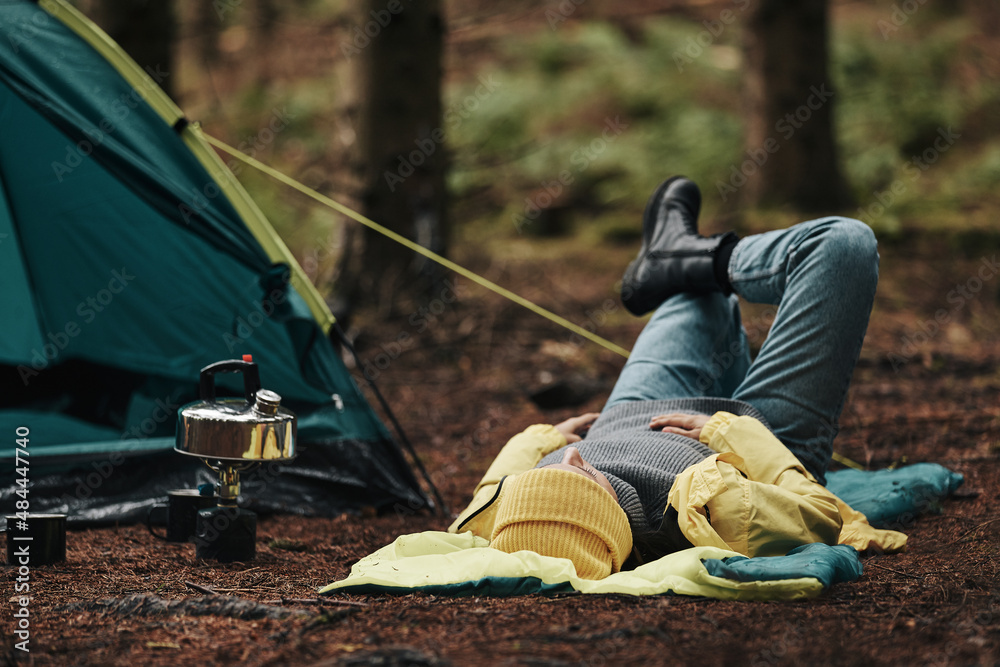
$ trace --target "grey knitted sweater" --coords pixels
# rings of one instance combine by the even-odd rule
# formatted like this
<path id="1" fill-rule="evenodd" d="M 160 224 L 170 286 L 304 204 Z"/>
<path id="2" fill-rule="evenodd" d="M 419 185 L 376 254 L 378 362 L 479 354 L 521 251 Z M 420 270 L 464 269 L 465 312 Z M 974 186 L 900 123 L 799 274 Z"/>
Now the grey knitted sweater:
<path id="1" fill-rule="evenodd" d="M 621 403 L 603 412 L 592 426 L 585 439 L 575 444 L 583 458 L 606 476 L 618 495 L 619 503 L 627 515 L 634 533 L 659 529 L 670 490 L 678 473 L 712 455 L 713 451 L 699 441 L 675 434 L 651 430 L 649 424 L 654 416 L 676 412 L 711 415 L 723 410 L 740 416 L 750 416 L 767 424 L 763 416 L 752 406 L 742 401 L 718 398 L 696 398 Z M 564 453 L 562 448 L 544 457 L 537 467 L 560 462 Z"/>

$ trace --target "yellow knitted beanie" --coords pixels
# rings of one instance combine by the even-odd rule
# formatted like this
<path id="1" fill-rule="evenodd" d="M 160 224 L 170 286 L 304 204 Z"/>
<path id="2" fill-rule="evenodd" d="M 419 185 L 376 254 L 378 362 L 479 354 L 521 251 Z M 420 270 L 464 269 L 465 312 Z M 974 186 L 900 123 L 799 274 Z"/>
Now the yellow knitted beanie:
<path id="1" fill-rule="evenodd" d="M 632 547 L 632 536 L 627 516 L 613 497 L 593 480 L 567 470 L 539 468 L 506 479 L 501 489 L 490 547 L 509 553 L 527 550 L 547 556 L 571 559 L 578 576 L 585 579 L 600 579 L 620 570 Z"/>

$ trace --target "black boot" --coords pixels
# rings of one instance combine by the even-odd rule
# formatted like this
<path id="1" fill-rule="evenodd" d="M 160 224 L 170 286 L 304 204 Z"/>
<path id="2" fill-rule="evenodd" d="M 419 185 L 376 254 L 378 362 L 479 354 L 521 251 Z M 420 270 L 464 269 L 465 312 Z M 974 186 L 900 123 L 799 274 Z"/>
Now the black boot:
<path id="1" fill-rule="evenodd" d="M 636 260 L 630 264 L 623 277 L 621 296 L 624 306 L 637 317 L 653 310 L 670 296 L 684 291 L 702 293 L 715 292 L 732 293 L 732 287 L 726 278 L 725 266 L 716 266 L 720 251 L 727 264 L 731 249 L 739 238 L 732 232 L 705 238 L 697 233 L 697 218 L 700 210 L 701 196 L 697 184 L 680 176 L 669 179 L 659 186 L 648 202 L 643 218 L 643 242 Z"/>

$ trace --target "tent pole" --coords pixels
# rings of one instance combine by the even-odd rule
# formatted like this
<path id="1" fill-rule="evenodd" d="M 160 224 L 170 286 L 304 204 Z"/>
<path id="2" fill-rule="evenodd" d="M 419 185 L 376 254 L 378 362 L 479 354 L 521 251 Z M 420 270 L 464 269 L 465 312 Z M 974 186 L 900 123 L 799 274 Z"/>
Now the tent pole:
<path id="1" fill-rule="evenodd" d="M 437 514 L 442 515 L 447 515 L 447 507 L 441 495 L 431 479 L 426 469 L 419 458 L 413 446 L 391 408 L 374 381 L 366 376 L 365 379 L 368 385 L 372 389 L 380 404 L 392 423 L 397 434 L 404 446 L 410 454 L 414 462 L 433 494 L 437 502 Z M 331 332 L 336 332 L 340 342 L 346 347 L 351 354 L 358 368 L 363 365 L 360 357 L 351 343 L 348 339 L 337 321 L 333 321 Z"/>

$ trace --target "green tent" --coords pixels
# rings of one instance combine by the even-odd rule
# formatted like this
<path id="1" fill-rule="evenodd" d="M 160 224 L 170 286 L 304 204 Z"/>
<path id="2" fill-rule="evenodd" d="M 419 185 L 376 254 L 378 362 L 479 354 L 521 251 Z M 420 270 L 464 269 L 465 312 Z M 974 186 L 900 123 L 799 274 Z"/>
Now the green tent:
<path id="1" fill-rule="evenodd" d="M 77 523 L 136 520 L 168 489 L 192 486 L 214 478 L 206 467 L 173 451 L 177 407 L 196 399 L 199 370 L 210 363 L 250 354 L 259 365 L 262 385 L 278 393 L 299 418 L 299 456 L 276 476 L 273 469 L 248 478 L 243 486 L 249 503 L 257 509 L 328 515 L 365 507 L 419 509 L 429 505 L 400 449 L 350 377 L 328 336 L 334 321 L 329 310 L 264 216 L 205 140 L 152 79 L 98 28 L 61 0 L 1 0 L 0 9 L 0 439 L 4 482 L 0 502 L 14 508 L 15 435 L 27 433 L 28 464 L 15 477 L 29 476 L 31 511 L 63 510 Z M 239 375 L 220 381 L 221 392 L 242 395 Z"/>

